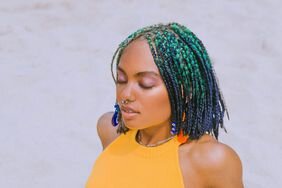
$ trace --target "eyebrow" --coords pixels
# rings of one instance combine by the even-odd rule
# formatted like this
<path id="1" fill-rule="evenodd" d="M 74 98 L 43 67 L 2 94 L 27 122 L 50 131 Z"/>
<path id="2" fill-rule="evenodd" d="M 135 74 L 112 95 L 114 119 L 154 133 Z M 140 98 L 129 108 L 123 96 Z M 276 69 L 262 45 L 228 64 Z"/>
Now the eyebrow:
<path id="1" fill-rule="evenodd" d="M 141 77 L 147 75 L 153 75 L 157 77 L 159 77 L 161 76 L 157 73 L 153 71 L 141 71 L 143 72 L 139 72 L 134 75 L 136 77 Z M 125 74 L 127 73 L 119 66 L 118 65 L 117 70 L 118 70 L 124 73 Z"/>

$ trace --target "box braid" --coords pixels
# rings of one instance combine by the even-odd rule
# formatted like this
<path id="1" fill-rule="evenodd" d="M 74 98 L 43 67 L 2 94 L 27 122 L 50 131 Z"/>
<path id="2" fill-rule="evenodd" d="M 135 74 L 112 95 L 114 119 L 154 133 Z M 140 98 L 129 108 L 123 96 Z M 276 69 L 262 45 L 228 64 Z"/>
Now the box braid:
<path id="1" fill-rule="evenodd" d="M 223 121 L 225 112 L 229 115 L 221 92 L 218 85 L 218 81 L 214 70 L 207 52 L 203 44 L 194 33 L 184 26 L 177 23 L 170 23 L 168 24 L 159 24 L 146 27 L 138 30 L 129 36 L 120 44 L 113 57 L 111 65 L 112 75 L 115 81 L 113 70 L 114 61 L 117 66 L 124 49 L 133 41 L 139 38 L 145 39 L 148 43 L 155 62 L 159 70 L 168 92 L 172 112 L 171 117 L 171 121 L 176 124 L 176 135 L 182 130 L 184 135 L 189 135 L 189 139 L 197 139 L 207 132 L 211 133 L 218 140 L 219 127 L 223 128 L 226 132 Z M 125 133 L 129 129 L 125 127 L 117 129 L 121 132 Z M 121 122 L 121 115 L 119 119 Z"/>

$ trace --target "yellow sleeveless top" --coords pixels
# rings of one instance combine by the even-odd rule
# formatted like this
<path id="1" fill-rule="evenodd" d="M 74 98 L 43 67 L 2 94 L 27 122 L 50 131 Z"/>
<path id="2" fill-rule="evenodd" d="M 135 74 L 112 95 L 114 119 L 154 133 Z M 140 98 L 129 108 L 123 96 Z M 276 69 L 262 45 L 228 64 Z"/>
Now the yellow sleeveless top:
<path id="1" fill-rule="evenodd" d="M 92 171 L 86 184 L 86 188 L 173 188 L 184 188 L 183 178 L 179 164 L 178 153 L 178 148 L 180 144 L 178 141 L 176 136 L 167 142 L 155 147 L 146 147 L 138 144 L 135 138 L 138 130 L 130 130 L 125 135 L 123 134 L 117 138 L 100 154 L 96 160 Z"/>

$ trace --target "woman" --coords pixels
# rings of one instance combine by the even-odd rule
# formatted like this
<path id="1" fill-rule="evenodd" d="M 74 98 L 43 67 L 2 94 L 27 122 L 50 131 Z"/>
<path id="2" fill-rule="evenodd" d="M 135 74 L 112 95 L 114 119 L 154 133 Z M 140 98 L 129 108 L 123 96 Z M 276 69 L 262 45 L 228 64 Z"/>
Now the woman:
<path id="1" fill-rule="evenodd" d="M 206 187 L 225 188 L 242 188 L 242 166 L 238 155 L 228 146 L 217 141 L 219 127 L 224 128 L 223 119 L 226 109 L 209 57 L 201 41 L 186 27 L 175 23 L 149 26 L 138 30 L 121 43 L 113 58 L 112 67 L 116 61 L 116 93 L 117 101 L 114 113 L 105 113 L 98 121 L 97 130 L 103 146 L 104 150 L 97 159 L 86 186 L 88 188 L 137 188 L 141 187 L 152 188 L 161 187 L 188 188 L 202 188 Z"/>

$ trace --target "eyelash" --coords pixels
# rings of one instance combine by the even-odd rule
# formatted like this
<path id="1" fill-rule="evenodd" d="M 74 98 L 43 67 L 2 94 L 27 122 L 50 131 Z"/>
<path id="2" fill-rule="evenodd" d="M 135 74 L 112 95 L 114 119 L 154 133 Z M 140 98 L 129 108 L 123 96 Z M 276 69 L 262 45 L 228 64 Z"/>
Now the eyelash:
<path id="1" fill-rule="evenodd" d="M 153 88 L 155 86 L 145 86 L 141 84 L 139 84 L 140 87 L 144 89 L 147 89 L 148 90 Z"/>
<path id="2" fill-rule="evenodd" d="M 139 83 L 138 85 L 142 88 L 148 90 L 153 88 L 155 86 L 148 86 L 150 87 L 146 86 L 145 86 Z M 116 83 L 119 84 L 126 84 L 126 81 L 118 81 L 117 79 Z"/>

